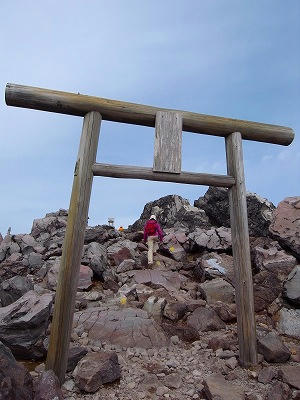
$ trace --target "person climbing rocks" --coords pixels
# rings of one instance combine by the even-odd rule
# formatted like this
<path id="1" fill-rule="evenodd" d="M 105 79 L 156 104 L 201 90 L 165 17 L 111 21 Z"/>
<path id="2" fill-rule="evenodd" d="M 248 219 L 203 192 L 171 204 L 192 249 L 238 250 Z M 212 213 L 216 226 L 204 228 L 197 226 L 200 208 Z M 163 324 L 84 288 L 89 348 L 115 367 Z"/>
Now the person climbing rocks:
<path id="1" fill-rule="evenodd" d="M 149 220 L 146 223 L 144 229 L 144 241 L 147 242 L 148 248 L 148 266 L 152 266 L 153 264 L 153 254 L 155 254 L 158 249 L 158 240 L 162 241 L 163 237 L 163 233 L 161 228 L 159 224 L 156 219 L 156 215 L 151 215 Z"/>

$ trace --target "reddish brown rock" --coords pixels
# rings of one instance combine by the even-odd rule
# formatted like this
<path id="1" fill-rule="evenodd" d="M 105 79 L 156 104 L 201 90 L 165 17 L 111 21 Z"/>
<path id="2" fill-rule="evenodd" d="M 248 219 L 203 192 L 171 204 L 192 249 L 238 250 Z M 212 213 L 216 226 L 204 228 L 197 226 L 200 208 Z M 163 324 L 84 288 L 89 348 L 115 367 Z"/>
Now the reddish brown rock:
<path id="1" fill-rule="evenodd" d="M 148 285 L 154 288 L 164 287 L 165 289 L 170 290 L 179 289 L 183 282 L 186 281 L 186 277 L 185 277 L 177 272 L 159 270 L 157 269 L 155 270 L 146 270 L 134 271 L 134 275 L 133 278 L 136 283 Z"/>
<path id="2" fill-rule="evenodd" d="M 266 367 L 261 370 L 258 375 L 258 382 L 265 383 L 263 384 L 269 383 L 275 378 L 277 377 L 277 373 L 275 369 L 271 367 Z"/>
<path id="3" fill-rule="evenodd" d="M 281 292 L 282 288 L 281 283 L 277 276 L 273 273 L 265 270 L 253 276 L 254 288 L 254 301 L 255 311 L 258 312 L 264 310 L 269 305 L 278 297 Z"/>
<path id="4" fill-rule="evenodd" d="M 209 400 L 221 399 L 224 400 L 244 400 L 245 396 L 244 395 L 244 390 L 239 386 L 233 384 L 226 381 L 222 375 L 215 374 L 210 376 L 204 380 L 204 391 L 208 399 Z"/>
<path id="5" fill-rule="evenodd" d="M 10 350 L 0 342 L 0 400 L 32 400 L 33 396 L 33 384 L 31 376 L 29 372 L 21 364 L 17 363 Z"/>
<path id="6" fill-rule="evenodd" d="M 280 202 L 277 208 L 274 213 L 274 217 L 273 221 L 269 227 L 271 235 L 278 240 L 281 245 L 289 249 L 293 252 L 296 257 L 300 258 L 300 196 L 296 197 L 289 197 Z"/>
<path id="7" fill-rule="evenodd" d="M 237 316 L 236 313 L 236 304 L 228 304 L 218 301 L 212 305 L 211 306 L 216 312 L 221 319 L 225 322 L 232 322 L 236 321 Z"/>
<path id="8" fill-rule="evenodd" d="M 280 382 L 276 382 L 275 384 L 271 386 L 267 394 L 266 399 L 267 400 L 291 400 L 292 396 L 292 392 L 288 385 L 284 383 Z"/>
<path id="9" fill-rule="evenodd" d="M 117 354 L 113 352 L 98 352 L 96 353 L 90 353 L 83 358 L 78 364 L 76 368 L 73 373 L 73 375 L 75 378 L 75 382 L 78 388 L 86 392 L 93 393 L 97 391 L 102 384 L 113 382 L 121 378 L 121 372 Z"/>
<path id="10" fill-rule="evenodd" d="M 226 327 L 225 323 L 220 319 L 216 312 L 212 309 L 204 307 L 198 307 L 187 319 L 187 324 L 194 328 L 198 331 L 215 331 Z"/>
<path id="11" fill-rule="evenodd" d="M 182 341 L 189 342 L 193 342 L 197 340 L 199 340 L 199 334 L 197 330 L 194 327 L 180 323 L 174 324 L 162 322 L 162 327 L 166 333 L 169 337 L 174 336 L 178 336 Z"/>
<path id="12" fill-rule="evenodd" d="M 92 269 L 87 266 L 81 264 L 80 268 L 78 286 L 78 290 L 87 290 L 92 287 L 92 281 L 93 273 Z M 56 290 L 57 284 L 58 275 L 60 266 L 60 258 L 57 258 L 55 262 L 48 272 L 45 279 L 47 285 L 49 289 L 54 290 Z"/>
<path id="13" fill-rule="evenodd" d="M 35 389 L 35 393 L 34 400 L 63 400 L 63 394 L 61 389 L 60 386 L 58 378 L 52 370 L 47 370 L 49 371 L 44 371 L 40 377 L 39 378 L 38 383 Z"/>
<path id="14" fill-rule="evenodd" d="M 235 334 L 231 333 L 215 333 L 210 339 L 208 343 L 208 348 L 210 348 L 214 350 L 215 351 L 218 349 L 228 350 L 232 348 L 233 346 L 237 345 L 237 338 Z"/>
<path id="15" fill-rule="evenodd" d="M 259 353 L 263 355 L 266 361 L 273 363 L 282 363 L 287 361 L 290 357 L 290 353 L 289 349 L 285 346 L 279 336 L 274 332 L 269 332 L 258 330 L 257 333 L 257 348 Z"/>
<path id="16" fill-rule="evenodd" d="M 88 332 L 88 338 L 96 345 L 104 341 L 112 344 L 119 345 L 123 347 L 139 347 L 143 348 L 162 347 L 166 345 L 167 341 L 163 331 L 159 325 L 149 317 L 146 311 L 132 308 L 126 308 L 118 310 L 110 310 L 104 311 L 100 308 L 93 308 L 74 313 L 73 325 L 76 332 L 77 329 Z"/>
<path id="17" fill-rule="evenodd" d="M 296 389 L 300 389 L 300 366 L 284 366 L 286 367 L 282 367 L 279 371 L 279 376 L 281 377 L 282 381 L 286 383 L 292 387 Z"/>

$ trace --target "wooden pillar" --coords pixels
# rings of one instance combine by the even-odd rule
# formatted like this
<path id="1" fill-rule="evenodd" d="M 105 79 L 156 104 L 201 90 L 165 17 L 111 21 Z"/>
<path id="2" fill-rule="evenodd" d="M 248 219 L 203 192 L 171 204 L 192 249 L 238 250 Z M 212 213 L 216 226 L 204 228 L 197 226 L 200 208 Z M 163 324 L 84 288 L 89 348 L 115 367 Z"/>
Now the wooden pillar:
<path id="1" fill-rule="evenodd" d="M 50 340 L 46 364 L 46 369 L 52 369 L 58 377 L 61 385 L 64 382 L 69 350 L 69 345 L 75 305 L 75 299 L 77 290 L 80 264 L 81 260 L 84 241 L 85 228 L 86 228 L 92 183 L 93 178 L 92 167 L 95 162 L 98 144 L 99 132 L 102 116 L 97 112 L 89 112 L 84 118 L 83 126 L 77 160 L 75 167 L 73 184 L 66 230 L 56 292 L 53 318 L 51 328 Z"/>
<path id="2" fill-rule="evenodd" d="M 239 349 L 239 357 L 241 365 L 247 368 L 257 363 L 256 332 L 253 293 L 253 287 L 251 265 L 248 225 L 247 209 L 242 146 L 242 138 L 240 132 L 235 132 L 226 137 L 226 146 L 227 168 L 228 174 L 234 177 L 236 182 L 229 190 L 230 217 L 231 221 L 232 246 L 235 274 L 235 283 L 238 331 Z"/>

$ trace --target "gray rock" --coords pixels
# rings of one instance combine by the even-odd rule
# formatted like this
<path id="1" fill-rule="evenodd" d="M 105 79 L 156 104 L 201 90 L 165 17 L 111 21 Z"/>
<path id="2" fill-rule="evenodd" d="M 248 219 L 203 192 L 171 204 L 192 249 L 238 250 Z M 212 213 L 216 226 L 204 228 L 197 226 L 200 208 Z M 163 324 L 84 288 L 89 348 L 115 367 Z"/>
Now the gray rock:
<path id="1" fill-rule="evenodd" d="M 43 372 L 39 378 L 38 383 L 35 389 L 35 393 L 34 400 L 63 400 L 63 394 L 59 384 L 59 380 L 55 374 L 52 370 L 48 370 Z"/>
<path id="2" fill-rule="evenodd" d="M 151 316 L 154 320 L 159 321 L 161 320 L 166 303 L 166 300 L 163 298 L 159 298 L 155 296 L 150 296 L 144 304 L 144 310 L 146 310 L 149 316 Z"/>
<path id="3" fill-rule="evenodd" d="M 177 195 L 168 195 L 152 202 L 146 204 L 139 220 L 129 227 L 130 231 L 142 230 L 147 220 L 150 218 L 151 214 L 155 214 L 162 228 L 181 228 L 191 230 L 193 230 L 197 227 L 209 228 L 210 224 L 204 211 L 190 205 L 187 200 Z"/>
<path id="4" fill-rule="evenodd" d="M 121 372 L 117 354 L 113 352 L 99 352 L 97 353 L 90 353 L 85 356 L 78 364 L 73 373 L 75 380 L 76 385 L 79 389 L 89 393 L 93 393 L 97 391 L 102 384 L 113 382 L 121 378 Z"/>
<path id="5" fill-rule="evenodd" d="M 45 354 L 45 350 L 42 341 L 46 333 L 49 323 L 51 307 L 53 302 L 53 294 L 48 294 L 38 295 L 33 291 L 29 291 L 15 302 L 5 307 L 0 308 L 0 340 L 11 349 L 12 353 L 17 357 L 25 359 L 39 359 Z"/>
<path id="6" fill-rule="evenodd" d="M 257 348 L 259 353 L 263 355 L 266 361 L 273 363 L 281 363 L 285 362 L 289 359 L 291 354 L 289 350 L 283 343 L 278 335 L 274 332 L 270 332 L 259 330 L 257 330 Z"/>
<path id="7" fill-rule="evenodd" d="M 279 279 L 275 274 L 265 270 L 253 276 L 253 280 L 254 286 L 253 284 L 254 294 L 254 301 L 255 311 L 258 312 L 263 310 L 267 308 L 280 294 L 282 290 L 282 285 Z"/>
<path id="8" fill-rule="evenodd" d="M 270 367 L 266 367 L 266 368 L 261 369 L 258 375 L 258 382 L 265 383 L 263 384 L 269 383 L 275 378 L 277 377 L 277 372 L 274 368 Z"/>
<path id="9" fill-rule="evenodd" d="M 113 244 L 107 248 L 107 253 L 108 257 L 112 262 L 113 264 L 117 266 L 121 264 L 124 260 L 129 259 L 135 259 L 136 255 L 137 243 L 131 241 L 126 239 L 127 240 L 121 240 Z"/>
<path id="10" fill-rule="evenodd" d="M 62 212 L 52 213 L 46 215 L 46 217 L 40 219 L 36 219 L 33 221 L 33 225 L 31 230 L 31 234 L 35 239 L 40 238 L 44 234 L 48 234 L 53 235 L 58 231 L 61 229 L 65 230 L 67 222 L 67 216 L 65 210 L 62 210 Z"/>
<path id="11" fill-rule="evenodd" d="M 32 379 L 30 374 L 22 364 L 17 363 L 10 350 L 0 341 L 0 400 L 32 400 L 33 396 L 33 384 Z"/>
<path id="12" fill-rule="evenodd" d="M 289 197 L 280 202 L 277 208 L 274 213 L 274 218 L 271 224 L 269 229 L 272 236 L 279 241 L 282 246 L 289 249 L 299 260 L 300 256 L 300 196 L 296 197 Z"/>
<path id="13" fill-rule="evenodd" d="M 121 273 L 129 271 L 136 269 L 137 265 L 135 261 L 132 259 L 124 259 L 126 260 L 122 261 L 120 265 L 118 265 L 116 271 L 117 273 Z"/>
<path id="14" fill-rule="evenodd" d="M 2 307 L 7 306 L 17 300 L 29 291 L 33 289 L 34 286 L 31 280 L 26 277 L 20 276 L 16 276 L 4 281 L 0 285 L 0 304 Z"/>
<path id="15" fill-rule="evenodd" d="M 297 339 L 300 339 L 300 309 L 291 309 L 283 308 L 278 312 L 278 317 L 277 330 L 282 334 L 293 337 Z"/>
<path id="16" fill-rule="evenodd" d="M 154 288 L 158 288 L 163 287 L 169 291 L 173 291 L 176 289 L 180 289 L 181 285 L 186 281 L 186 277 L 177 272 L 169 271 L 165 271 L 156 269 L 154 270 L 148 270 L 132 271 L 132 276 L 135 283 L 148 285 Z"/>
<path id="17" fill-rule="evenodd" d="M 119 345 L 123 347 L 138 347 L 143 348 L 162 347 L 166 345 L 167 341 L 165 336 L 159 325 L 149 317 L 146 311 L 138 309 L 128 308 L 112 311 L 104 311 L 100 308 L 94 308 L 81 311 L 74 314 L 74 319 L 73 323 L 75 330 L 78 329 L 88 332 L 88 338 L 96 345 L 104 341 L 115 345 Z"/>
<path id="18" fill-rule="evenodd" d="M 221 320 L 214 310 L 204 307 L 198 307 L 187 319 L 187 324 L 196 329 L 196 330 L 201 332 L 206 331 L 213 331 L 225 328 L 226 327 L 225 323 Z"/>
<path id="19" fill-rule="evenodd" d="M 207 281 L 199 285 L 199 289 L 203 297 L 207 302 L 209 304 L 216 303 L 214 302 L 221 301 L 229 304 L 234 302 L 235 298 L 235 291 L 232 285 L 223 279 L 221 278 L 217 278 L 210 281 Z"/>
<path id="20" fill-rule="evenodd" d="M 220 228 L 202 229 L 198 228 L 193 232 L 188 235 L 191 242 L 191 248 L 193 252 L 198 250 L 202 251 L 205 250 L 214 251 L 218 250 L 219 251 L 225 251 L 230 250 L 232 245 L 231 240 L 231 231 L 229 228 L 221 227 Z"/>
<path id="21" fill-rule="evenodd" d="M 267 392 L 266 400 L 290 400 L 292 396 L 292 392 L 288 385 L 284 383 L 280 382 L 275 382 L 269 389 L 268 394 Z"/>
<path id="22" fill-rule="evenodd" d="M 223 376 L 217 374 L 213 374 L 205 379 L 203 385 L 204 383 L 204 390 L 206 395 L 209 400 L 219 399 L 226 400 L 244 400 L 244 391 L 241 386 L 234 385 L 225 380 Z"/>
<path id="23" fill-rule="evenodd" d="M 296 389 L 300 389 L 300 366 L 290 366 L 290 365 L 281 368 L 278 373 L 283 382 L 287 383 L 290 386 Z"/>
<path id="24" fill-rule="evenodd" d="M 86 355 L 88 351 L 83 347 L 75 346 L 77 347 L 71 347 L 70 346 L 69 351 L 67 366 L 67 370 L 65 371 L 69 372 L 73 371 L 80 360 Z"/>
<path id="25" fill-rule="evenodd" d="M 82 262 L 90 267 L 94 272 L 96 277 L 101 278 L 103 277 L 103 272 L 107 270 L 109 266 L 106 249 L 105 246 L 96 242 L 92 242 L 85 246 L 84 249 L 84 254 L 82 260 Z"/>
<path id="26" fill-rule="evenodd" d="M 204 210 L 209 218 L 210 222 L 215 226 L 219 226 L 230 227 L 230 216 L 229 209 L 228 190 L 224 188 L 209 187 L 209 188 L 205 195 L 194 202 L 194 205 Z M 248 218 L 249 232 L 251 236 L 268 236 L 268 229 L 271 222 L 273 213 L 275 208 L 274 205 L 267 200 L 254 193 L 247 193 L 246 198 L 247 204 Z"/>
<path id="27" fill-rule="evenodd" d="M 300 265 L 297 265 L 291 272 L 287 278 L 286 282 L 284 284 L 283 292 L 283 296 L 292 304 L 297 305 L 295 306 L 300 306 Z"/>

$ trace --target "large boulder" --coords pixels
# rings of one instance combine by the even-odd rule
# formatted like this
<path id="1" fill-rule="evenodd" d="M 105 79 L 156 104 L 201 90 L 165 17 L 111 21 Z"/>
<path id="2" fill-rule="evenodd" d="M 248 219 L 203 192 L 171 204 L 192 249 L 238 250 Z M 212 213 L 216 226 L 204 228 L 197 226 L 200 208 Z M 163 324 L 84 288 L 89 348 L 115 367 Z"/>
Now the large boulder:
<path id="1" fill-rule="evenodd" d="M 285 280 L 288 275 L 294 267 L 296 265 L 297 261 L 295 257 L 287 253 L 279 246 L 278 242 L 274 241 L 268 244 L 260 244 L 252 248 L 252 258 L 256 267 L 258 271 L 267 270 L 275 274 L 281 281 Z"/>
<path id="2" fill-rule="evenodd" d="M 36 239 L 43 241 L 47 239 L 51 236 L 55 235 L 56 232 L 62 229 L 65 230 L 67 222 L 68 211 L 62 209 L 56 212 L 49 213 L 43 218 L 34 220 L 31 231 L 31 235 Z"/>
<path id="3" fill-rule="evenodd" d="M 106 383 L 110 383 L 120 379 L 121 375 L 121 371 L 119 363 L 117 354 L 113 352 L 103 352 L 91 353 L 88 354 L 83 358 L 79 362 L 73 373 L 77 387 L 81 390 L 85 392 L 92 393 L 96 392 L 100 387 L 102 385 Z"/>
<path id="4" fill-rule="evenodd" d="M 228 400 L 245 400 L 244 392 L 243 388 L 237 385 L 235 385 L 225 380 L 223 376 L 218 374 L 214 374 L 207 377 L 203 382 L 204 386 L 204 390 L 205 394 L 209 400 L 217 399 Z"/>
<path id="5" fill-rule="evenodd" d="M 136 250 L 138 246 L 136 242 L 133 242 L 127 239 L 123 240 L 120 240 L 117 242 L 107 247 L 107 255 L 112 264 L 117 266 L 121 264 L 124 260 L 129 259 L 134 259 L 137 255 Z"/>
<path id="6" fill-rule="evenodd" d="M 144 284 L 149 286 L 153 288 L 158 288 L 162 287 L 171 292 L 179 290 L 182 284 L 186 281 L 186 277 L 177 272 L 160 270 L 157 269 L 153 270 L 146 270 L 130 271 L 130 272 L 135 283 L 140 284 Z"/>
<path id="7" fill-rule="evenodd" d="M 0 306 L 4 307 L 14 302 L 24 295 L 27 292 L 33 289 L 33 283 L 29 278 L 21 276 L 16 276 L 4 281 L 0 285 Z"/>
<path id="8" fill-rule="evenodd" d="M 92 281 L 93 273 L 92 269 L 85 265 L 80 265 L 78 284 L 77 288 L 79 289 L 77 290 L 87 290 L 91 288 L 92 286 Z M 54 291 L 56 290 L 59 273 L 60 263 L 60 258 L 57 258 L 54 263 L 50 268 L 45 278 L 45 282 L 47 286 L 49 289 Z"/>
<path id="9" fill-rule="evenodd" d="M 35 393 L 34 400 L 63 400 L 63 394 L 61 389 L 60 386 L 58 378 L 52 370 L 48 370 L 43 372 L 39 378 L 37 385 L 35 389 Z"/>
<path id="10" fill-rule="evenodd" d="M 272 363 L 283 363 L 289 360 L 291 354 L 288 348 L 284 344 L 278 335 L 274 332 L 270 332 L 262 330 L 257 330 L 257 348 L 259 353 L 263 355 L 266 361 Z"/>
<path id="11" fill-rule="evenodd" d="M 293 337 L 297 339 L 300 339 L 300 309 L 292 309 L 282 308 L 279 312 L 277 318 L 277 330 L 282 334 Z"/>
<path id="12" fill-rule="evenodd" d="M 209 279 L 220 278 L 222 277 L 234 285 L 234 273 L 233 256 L 223 253 L 219 254 L 215 252 L 206 252 L 197 259 L 196 265 L 202 268 L 203 272 L 205 273 L 205 277 Z"/>
<path id="13" fill-rule="evenodd" d="M 191 251 L 202 251 L 206 250 L 213 251 L 226 251 L 230 250 L 232 245 L 231 238 L 231 229 L 223 227 L 218 228 L 204 229 L 198 228 L 194 231 L 188 235 L 191 243 Z"/>
<path id="14" fill-rule="evenodd" d="M 98 226 L 91 227 L 87 227 L 85 231 L 85 235 L 84 240 L 85 244 L 91 243 L 92 242 L 96 242 L 102 244 L 103 244 L 109 240 L 112 239 L 118 238 L 121 234 L 119 232 L 114 229 L 116 228 L 106 225 L 96 225 Z"/>
<path id="15" fill-rule="evenodd" d="M 0 400 L 33 400 L 33 384 L 32 379 L 30 374 L 25 367 L 21 364 L 17 363 L 9 348 L 8 348 L 0 341 Z"/>
<path id="16" fill-rule="evenodd" d="M 209 187 L 209 188 L 205 195 L 194 202 L 194 205 L 205 211 L 212 225 L 220 227 L 221 226 L 230 227 L 230 216 L 229 207 L 228 190 L 224 188 Z M 249 232 L 251 236 L 268 236 L 268 229 L 272 219 L 272 214 L 275 208 L 275 206 L 266 199 L 262 198 L 254 193 L 247 193 L 246 199 L 247 203 L 248 217 Z"/>
<path id="17" fill-rule="evenodd" d="M 53 302 L 53 294 L 48 293 L 39 295 L 33 291 L 29 291 L 15 302 L 5 307 L 0 308 L 0 340 L 11 349 L 12 353 L 17 357 L 25 359 L 38 359 L 44 356 L 45 350 L 42 342 L 45 336 L 49 324 L 51 307 Z"/>
<path id="18" fill-rule="evenodd" d="M 255 311 L 258 312 L 263 310 L 267 308 L 267 306 L 271 304 L 280 294 L 282 290 L 282 285 L 279 279 L 275 274 L 265 270 L 253 276 L 254 301 Z"/>
<path id="19" fill-rule="evenodd" d="M 171 227 L 178 228 L 184 228 L 189 230 L 193 230 L 197 227 L 209 228 L 211 226 L 204 211 L 190 205 L 189 201 L 177 195 L 168 195 L 157 200 L 147 203 L 139 219 L 134 224 L 129 227 L 131 231 L 143 229 L 146 222 L 152 214 L 155 214 L 159 223 L 161 224 L 162 228 L 167 228 Z"/>
<path id="20" fill-rule="evenodd" d="M 287 278 L 286 282 L 284 283 L 283 296 L 291 303 L 297 306 L 298 308 L 300 305 L 300 265 L 297 265 L 291 272 Z"/>
<path id="21" fill-rule="evenodd" d="M 203 297 L 207 302 L 209 304 L 215 303 L 219 301 L 230 304 L 234 302 L 235 296 L 235 292 L 233 286 L 222 278 L 217 278 L 210 281 L 207 281 L 199 285 L 199 289 Z"/>
<path id="22" fill-rule="evenodd" d="M 167 341 L 165 336 L 160 326 L 149 317 L 146 311 L 138 309 L 128 308 L 110 311 L 99 308 L 94 308 L 81 311 L 74 314 L 73 326 L 75 330 L 79 329 L 88 332 L 88 338 L 96 344 L 103 342 L 119 345 L 123 347 L 139 347 L 143 348 L 162 347 L 166 345 Z"/>
<path id="23" fill-rule="evenodd" d="M 300 196 L 296 197 L 289 197 L 280 202 L 277 208 L 274 213 L 274 217 L 269 229 L 272 236 L 279 241 L 282 246 L 288 249 L 300 260 Z"/>
<path id="24" fill-rule="evenodd" d="M 95 276 L 101 279 L 103 275 L 103 272 L 107 270 L 109 266 L 108 261 L 107 254 L 105 246 L 96 242 L 90 242 L 88 245 L 84 246 L 84 253 L 82 259 L 82 263 L 88 265 L 94 272 Z"/>
<path id="25" fill-rule="evenodd" d="M 226 327 L 225 323 L 222 321 L 214 310 L 206 307 L 198 307 L 187 319 L 187 324 L 195 329 L 199 332 L 214 331 L 222 329 Z"/>

